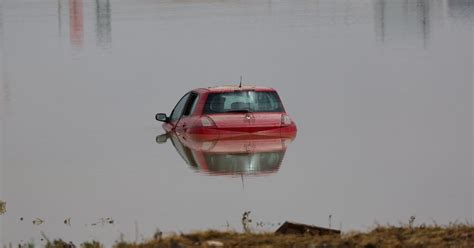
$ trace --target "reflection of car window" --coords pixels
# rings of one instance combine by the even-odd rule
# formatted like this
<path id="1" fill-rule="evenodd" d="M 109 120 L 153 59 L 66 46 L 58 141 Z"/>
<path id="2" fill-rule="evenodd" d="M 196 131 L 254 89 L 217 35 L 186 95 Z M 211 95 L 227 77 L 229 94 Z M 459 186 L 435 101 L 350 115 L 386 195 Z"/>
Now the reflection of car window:
<path id="1" fill-rule="evenodd" d="M 208 114 L 229 112 L 243 110 L 254 112 L 283 112 L 283 107 L 279 98 L 276 92 L 272 91 L 265 91 L 261 92 L 257 91 L 233 91 L 235 92 L 213 93 L 209 94 L 204 107 L 204 113 Z"/>
<path id="2" fill-rule="evenodd" d="M 181 98 L 181 99 L 176 105 L 171 114 L 170 118 L 171 122 L 177 121 L 180 117 L 183 111 L 189 97 L 190 93 L 187 93 L 186 95 Z"/>
<path id="3" fill-rule="evenodd" d="M 207 164 L 207 167 L 210 172 L 221 173 L 250 173 L 250 174 L 254 173 L 276 171 L 278 170 L 283 159 L 285 151 L 281 151 L 277 152 L 268 152 L 245 154 L 247 153 L 239 154 L 229 154 L 209 153 L 205 153 L 204 157 Z"/>
<path id="4" fill-rule="evenodd" d="M 191 149 L 183 145 L 179 139 L 179 138 L 174 135 L 171 135 L 170 137 L 173 145 L 177 151 L 178 153 L 187 164 L 193 167 L 197 167 L 197 164 L 194 158 L 193 153 Z"/>

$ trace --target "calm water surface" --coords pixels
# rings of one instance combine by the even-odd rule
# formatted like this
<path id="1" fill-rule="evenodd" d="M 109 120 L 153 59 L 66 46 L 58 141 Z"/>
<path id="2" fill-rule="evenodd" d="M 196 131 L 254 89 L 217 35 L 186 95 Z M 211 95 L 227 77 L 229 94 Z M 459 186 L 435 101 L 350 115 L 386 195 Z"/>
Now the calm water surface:
<path id="1" fill-rule="evenodd" d="M 417 222 L 447 224 L 451 221 L 473 221 L 473 141 L 472 121 L 474 17 L 474 0 L 324 0 L 302 1 L 136 0 L 0 0 L 0 200 L 7 202 L 7 212 L 0 216 L 0 243 L 42 242 L 41 231 L 50 238 L 62 238 L 76 242 L 95 238 L 109 244 L 121 237 L 132 241 L 150 238 L 157 227 L 166 232 L 212 228 L 241 230 L 240 215 L 248 209 L 254 222 L 264 221 L 263 227 L 252 226 L 256 230 L 274 230 L 279 221 L 289 220 L 327 226 L 331 215 L 331 227 L 365 230 L 377 222 L 399 224 L 414 215 Z M 209 169 L 194 161 L 193 151 L 174 140 L 159 145 L 154 139 L 164 131 L 154 119 L 155 112 L 169 112 L 186 91 L 198 87 L 235 83 L 242 74 L 245 83 L 271 86 L 278 90 L 288 111 L 300 128 L 297 138 L 283 150 L 263 153 L 208 155 Z"/>

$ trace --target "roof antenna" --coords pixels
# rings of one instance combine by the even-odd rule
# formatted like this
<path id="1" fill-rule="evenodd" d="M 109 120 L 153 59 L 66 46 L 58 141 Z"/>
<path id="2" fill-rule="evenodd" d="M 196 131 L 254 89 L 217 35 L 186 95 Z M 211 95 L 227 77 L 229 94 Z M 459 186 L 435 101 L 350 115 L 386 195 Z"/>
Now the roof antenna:
<path id="1" fill-rule="evenodd" d="M 240 76 L 240 81 L 239 88 L 243 87 L 242 86 L 242 76 Z"/>

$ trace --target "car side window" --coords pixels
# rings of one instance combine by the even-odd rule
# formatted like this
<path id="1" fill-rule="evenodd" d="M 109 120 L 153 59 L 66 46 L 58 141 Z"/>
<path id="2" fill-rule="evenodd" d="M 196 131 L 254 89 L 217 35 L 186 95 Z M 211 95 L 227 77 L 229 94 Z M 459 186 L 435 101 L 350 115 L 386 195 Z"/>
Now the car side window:
<path id="1" fill-rule="evenodd" d="M 176 122 L 181 116 L 186 106 L 186 104 L 188 101 L 190 94 L 190 93 L 185 94 L 176 105 L 172 112 L 170 116 L 170 121 L 172 122 Z"/>
<path id="2" fill-rule="evenodd" d="M 192 91 L 189 97 L 188 104 L 186 106 L 184 112 L 183 110 L 183 115 L 186 116 L 191 115 L 193 113 L 198 101 L 198 94 Z"/>

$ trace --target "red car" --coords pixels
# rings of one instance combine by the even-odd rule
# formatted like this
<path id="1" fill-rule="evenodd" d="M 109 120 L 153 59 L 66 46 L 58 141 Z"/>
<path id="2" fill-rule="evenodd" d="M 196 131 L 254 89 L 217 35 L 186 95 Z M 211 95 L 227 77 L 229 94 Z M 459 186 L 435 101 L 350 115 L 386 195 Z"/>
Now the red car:
<path id="1" fill-rule="evenodd" d="M 286 112 L 280 99 L 276 91 L 272 88 L 252 86 L 222 86 L 220 87 L 198 88 L 185 94 L 176 105 L 169 117 L 163 113 L 156 114 L 156 120 L 164 122 L 163 127 L 167 132 L 174 131 L 179 135 L 183 134 L 206 140 L 210 140 L 217 139 L 221 136 L 229 137 L 230 136 L 254 135 L 276 137 L 282 137 L 295 138 L 297 129 L 295 124 Z"/>

